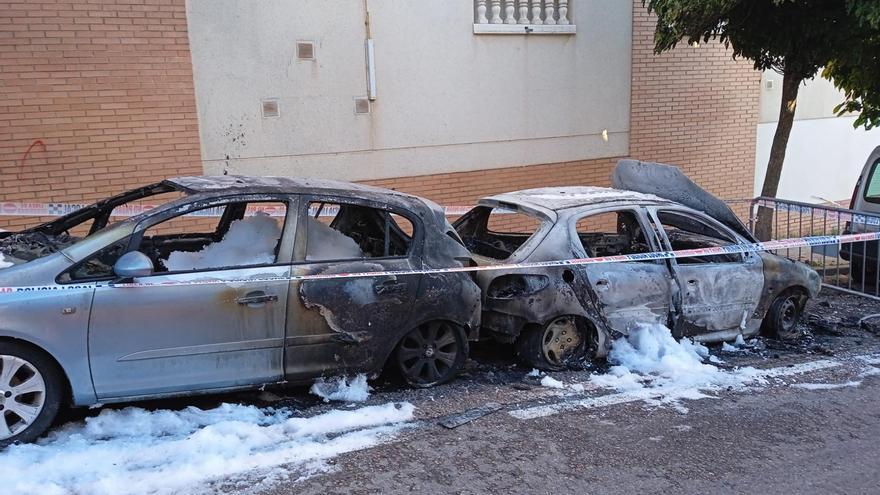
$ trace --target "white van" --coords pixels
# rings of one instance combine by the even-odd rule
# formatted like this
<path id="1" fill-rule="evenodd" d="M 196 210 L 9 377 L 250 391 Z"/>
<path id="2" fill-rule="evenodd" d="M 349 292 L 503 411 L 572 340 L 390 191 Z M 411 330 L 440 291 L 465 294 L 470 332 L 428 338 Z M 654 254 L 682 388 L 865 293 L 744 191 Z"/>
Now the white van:
<path id="1" fill-rule="evenodd" d="M 847 221 L 844 233 L 855 233 L 880 230 L 880 145 L 870 153 L 859 178 L 854 188 L 849 208 L 855 212 L 864 213 L 864 216 L 854 215 L 851 221 Z M 850 261 L 853 280 L 861 280 L 865 275 L 870 280 L 875 279 L 878 269 L 878 259 L 880 259 L 880 242 L 873 241 L 841 245 L 840 251 L 841 258 Z"/>

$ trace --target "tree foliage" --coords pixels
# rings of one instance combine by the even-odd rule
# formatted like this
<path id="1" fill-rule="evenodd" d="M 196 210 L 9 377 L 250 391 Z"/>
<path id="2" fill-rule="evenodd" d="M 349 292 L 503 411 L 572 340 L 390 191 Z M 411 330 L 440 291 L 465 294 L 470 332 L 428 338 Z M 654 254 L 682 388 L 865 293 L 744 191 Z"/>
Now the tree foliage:
<path id="1" fill-rule="evenodd" d="M 752 60 L 757 70 L 773 69 L 798 81 L 814 78 L 824 66 L 822 75 L 832 80 L 846 97 L 837 109 L 838 113 L 859 112 L 855 126 L 873 127 L 880 124 L 880 0 L 642 0 L 645 5 L 659 17 L 655 33 L 655 49 L 658 53 L 673 48 L 681 41 L 702 42 L 717 39 L 733 50 L 734 56 Z"/>

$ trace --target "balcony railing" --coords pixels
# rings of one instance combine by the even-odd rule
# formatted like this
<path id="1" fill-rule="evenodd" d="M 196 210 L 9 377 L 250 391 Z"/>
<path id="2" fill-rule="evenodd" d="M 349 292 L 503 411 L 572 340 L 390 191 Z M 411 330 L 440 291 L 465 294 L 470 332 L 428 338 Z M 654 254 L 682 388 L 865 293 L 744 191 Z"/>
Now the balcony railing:
<path id="1" fill-rule="evenodd" d="M 571 22 L 570 7 L 571 0 L 475 0 L 474 33 L 481 34 L 575 34 L 576 26 Z"/>

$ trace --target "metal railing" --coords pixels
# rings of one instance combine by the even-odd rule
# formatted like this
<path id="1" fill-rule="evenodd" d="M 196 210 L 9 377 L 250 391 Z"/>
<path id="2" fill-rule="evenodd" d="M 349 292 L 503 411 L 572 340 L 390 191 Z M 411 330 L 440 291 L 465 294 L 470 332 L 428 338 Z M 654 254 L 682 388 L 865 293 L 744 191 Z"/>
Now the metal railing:
<path id="1" fill-rule="evenodd" d="M 749 221 L 750 229 L 760 238 L 759 231 L 773 239 L 813 236 L 836 235 L 867 232 L 877 232 L 880 228 L 880 215 L 874 215 L 843 208 L 762 197 L 758 197 L 751 202 Z M 880 241 L 863 241 L 849 244 L 796 248 L 780 250 L 774 253 L 790 259 L 806 263 L 820 274 L 824 286 L 880 299 Z"/>

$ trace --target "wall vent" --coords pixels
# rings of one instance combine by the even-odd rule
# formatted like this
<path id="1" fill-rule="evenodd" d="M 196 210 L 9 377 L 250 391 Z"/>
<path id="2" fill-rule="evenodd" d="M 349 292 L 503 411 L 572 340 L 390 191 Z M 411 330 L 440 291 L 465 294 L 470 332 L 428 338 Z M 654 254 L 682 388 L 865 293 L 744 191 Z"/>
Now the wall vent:
<path id="1" fill-rule="evenodd" d="M 370 102 L 368 98 L 364 97 L 358 97 L 354 99 L 355 105 L 355 114 L 370 114 Z"/>
<path id="2" fill-rule="evenodd" d="M 315 47 L 313 42 L 307 41 L 300 41 L 302 42 L 297 42 L 296 47 L 297 58 L 301 60 L 315 60 Z"/>
<path id="3" fill-rule="evenodd" d="M 277 99 L 263 99 L 262 102 L 262 114 L 263 118 L 270 118 L 279 117 L 280 114 L 279 109 L 279 104 Z"/>

